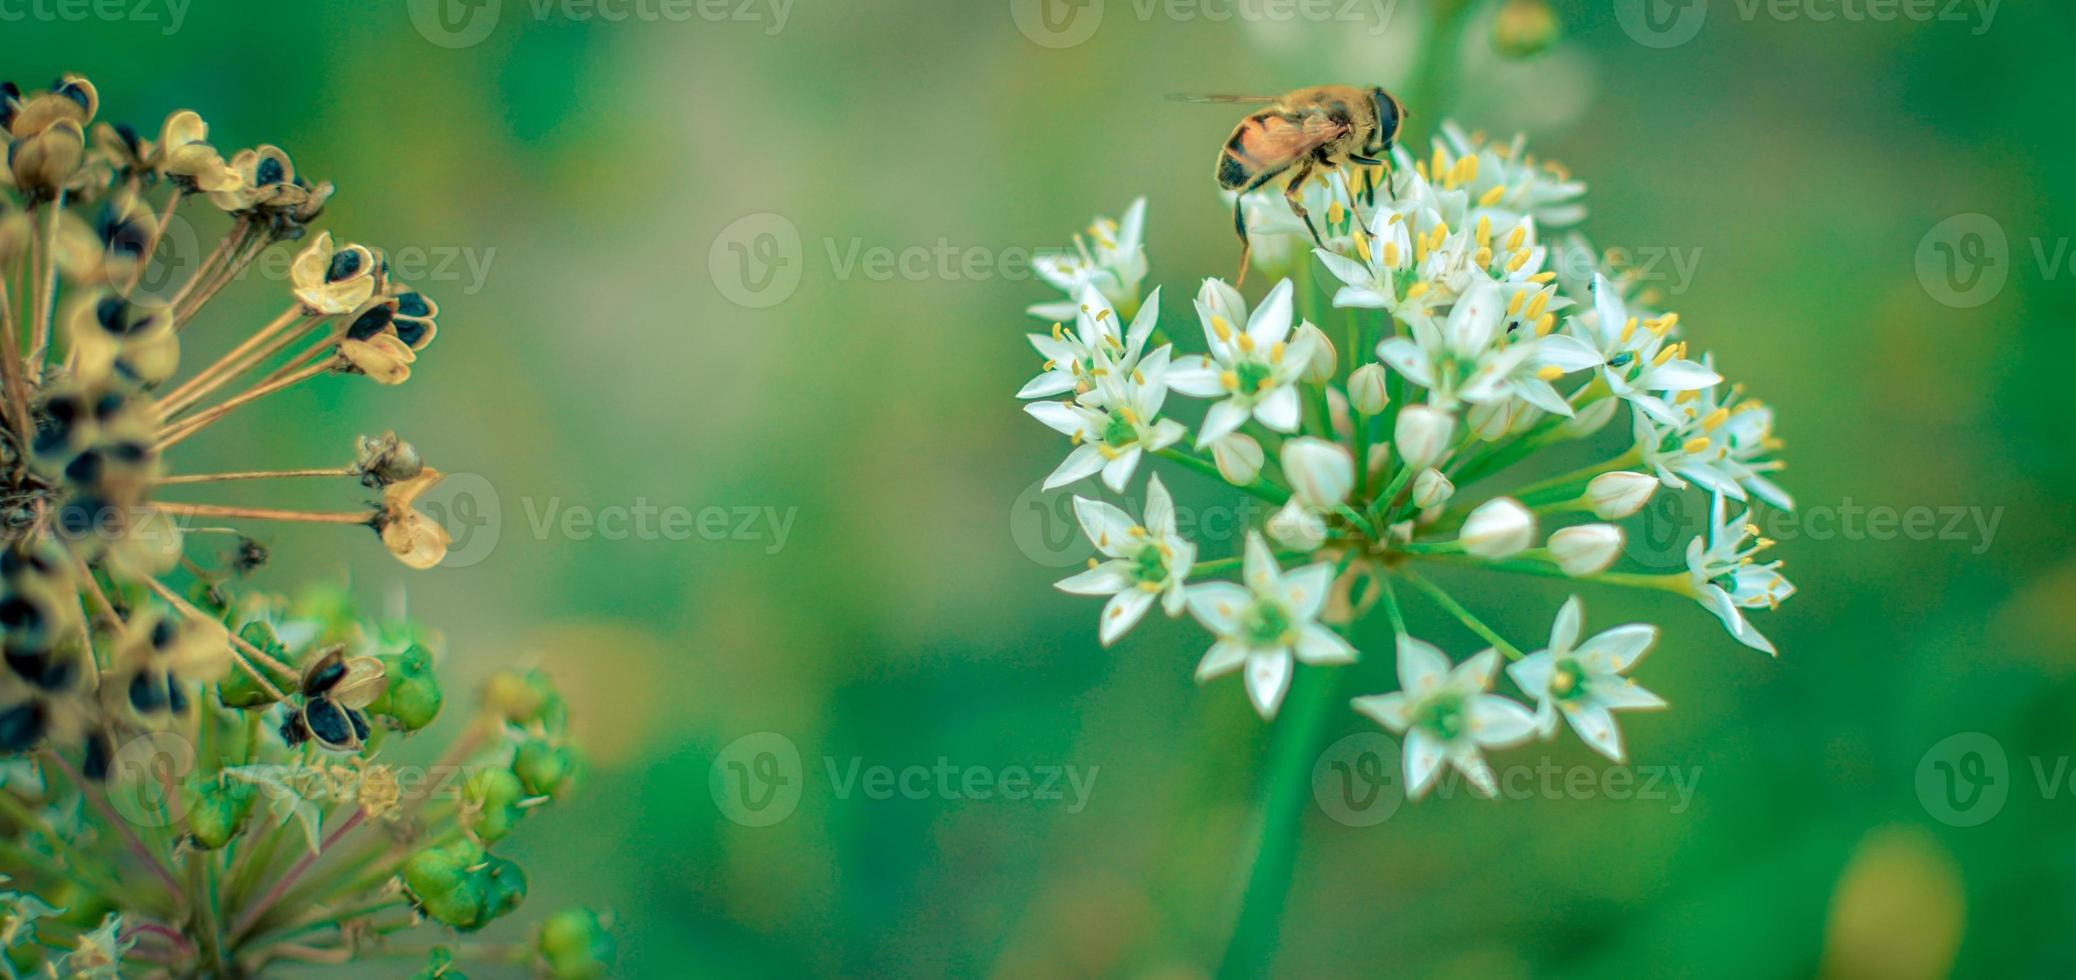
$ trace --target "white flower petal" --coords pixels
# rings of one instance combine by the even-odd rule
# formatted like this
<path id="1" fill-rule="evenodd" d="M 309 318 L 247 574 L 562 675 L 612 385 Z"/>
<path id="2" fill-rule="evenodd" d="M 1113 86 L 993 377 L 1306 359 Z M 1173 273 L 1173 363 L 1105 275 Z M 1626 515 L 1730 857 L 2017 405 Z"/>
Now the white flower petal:
<path id="1" fill-rule="evenodd" d="M 1104 563 L 1055 583 L 1057 589 L 1071 594 L 1097 596 L 1109 596 L 1131 587 L 1133 583 L 1123 562 L 1113 561 Z"/>
<path id="2" fill-rule="evenodd" d="M 1315 665 L 1337 665 L 1355 662 L 1357 650 L 1337 633 L 1331 629 L 1316 623 L 1307 623 L 1303 628 L 1295 648 L 1297 659 L 1305 663 Z"/>
<path id="3" fill-rule="evenodd" d="M 1247 660 L 1245 678 L 1247 692 L 1257 711 L 1264 720 L 1273 720 L 1288 688 L 1293 670 L 1293 660 L 1287 651 L 1278 650 L 1274 652 L 1250 654 Z"/>
<path id="4" fill-rule="evenodd" d="M 1141 588 L 1131 587 L 1116 594 L 1105 606 L 1100 621 L 1099 634 L 1102 645 L 1108 646 L 1141 620 L 1154 603 L 1155 595 Z"/>

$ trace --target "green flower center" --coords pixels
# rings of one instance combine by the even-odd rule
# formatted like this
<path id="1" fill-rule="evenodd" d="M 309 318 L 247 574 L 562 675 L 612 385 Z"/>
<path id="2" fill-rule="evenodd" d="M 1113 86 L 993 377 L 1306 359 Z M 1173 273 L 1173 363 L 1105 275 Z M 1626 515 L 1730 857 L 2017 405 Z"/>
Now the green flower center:
<path id="1" fill-rule="evenodd" d="M 1141 549 L 1133 559 L 1133 566 L 1130 573 L 1136 582 L 1162 583 L 1168 578 L 1168 565 L 1159 547 L 1150 545 Z"/>
<path id="2" fill-rule="evenodd" d="M 1584 669 L 1574 660 L 1566 659 L 1556 662 L 1549 686 L 1551 695 L 1560 700 L 1569 700 L 1578 698 L 1584 695 L 1586 687 L 1586 677 Z"/>
<path id="3" fill-rule="evenodd" d="M 1122 448 L 1136 442 L 1138 438 L 1137 428 L 1120 413 L 1113 411 L 1109 416 L 1102 434 L 1103 442 L 1115 448 Z"/>
<path id="4" fill-rule="evenodd" d="M 1241 628 L 1242 635 L 1256 648 L 1272 648 L 1286 645 L 1293 626 L 1291 616 L 1280 604 L 1269 601 L 1257 601 L 1244 617 Z"/>
<path id="5" fill-rule="evenodd" d="M 1269 365 L 1252 361 L 1243 360 L 1234 364 L 1234 372 L 1238 382 L 1238 393 L 1251 396 L 1261 390 L 1262 386 L 1273 378 L 1273 372 Z"/>
<path id="6" fill-rule="evenodd" d="M 1455 741 L 1469 730 L 1464 701 L 1460 695 L 1453 693 L 1441 693 L 1427 700 L 1418 723 L 1436 733 L 1444 742 Z"/>

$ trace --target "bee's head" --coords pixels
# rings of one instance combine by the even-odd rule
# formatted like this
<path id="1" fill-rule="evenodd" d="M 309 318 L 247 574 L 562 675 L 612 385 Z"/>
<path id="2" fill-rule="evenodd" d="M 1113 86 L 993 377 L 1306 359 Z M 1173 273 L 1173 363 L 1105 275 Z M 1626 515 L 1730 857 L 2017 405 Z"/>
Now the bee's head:
<path id="1" fill-rule="evenodd" d="M 1375 109 L 1378 124 L 1368 146 L 1365 147 L 1365 154 L 1374 157 L 1380 157 L 1393 147 L 1406 112 L 1398 99 L 1381 87 L 1373 87 L 1369 91 Z"/>

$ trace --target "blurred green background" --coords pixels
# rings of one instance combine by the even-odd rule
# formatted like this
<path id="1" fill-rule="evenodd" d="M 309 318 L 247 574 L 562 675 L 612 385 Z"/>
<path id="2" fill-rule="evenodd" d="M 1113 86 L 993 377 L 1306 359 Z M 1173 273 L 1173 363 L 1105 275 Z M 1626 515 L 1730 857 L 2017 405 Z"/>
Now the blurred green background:
<path id="1" fill-rule="evenodd" d="M 1994 534 L 1788 535 L 1778 550 L 1802 594 L 1760 624 L 1784 652 L 1774 661 L 1741 647 L 1691 604 L 1588 589 L 1591 622 L 1657 621 L 1666 637 L 1639 673 L 1674 709 L 1625 723 L 1633 762 L 1694 780 L 1687 805 L 1593 792 L 1426 800 L 1359 827 L 1308 807 L 1276 965 L 1282 975 L 2065 975 L 2076 966 L 2076 660 L 2075 451 L 2067 376 L 2076 218 L 2067 105 L 2076 11 L 2057 3 L 1903 6 L 1700 3 L 1625 22 L 1635 3 L 1556 2 L 1563 40 L 1528 63 L 1499 60 L 1477 20 L 1459 45 L 1436 37 L 1427 4 L 1155 6 L 1112 0 L 1085 38 L 1020 29 L 1016 3 L 765 3 L 681 6 L 662 0 L 571 6 L 528 0 L 448 7 L 448 26 L 489 24 L 481 39 L 413 25 L 419 3 L 244 4 L 148 0 L 112 20 L 27 1 L 7 6 L 0 74 L 31 83 L 74 69 L 99 83 L 104 116 L 151 128 L 174 107 L 201 110 L 224 148 L 274 141 L 340 189 L 324 225 L 345 238 L 460 260 L 423 283 L 442 306 L 441 336 L 401 391 L 345 382 L 305 386 L 193 443 L 210 461 L 336 466 L 356 433 L 393 426 L 457 479 L 457 566 L 416 575 L 326 529 L 279 531 L 264 586 L 331 577 L 445 627 L 457 675 L 539 662 L 565 684 L 593 763 L 585 794 L 533 816 L 508 846 L 535 876 L 528 920 L 577 901 L 614 912 L 625 976 L 1208 974 L 1230 931 L 1271 737 L 1233 681 L 1194 685 L 1201 630 L 1155 617 L 1112 652 L 1095 644 L 1096 605 L 1049 587 L 1075 562 L 1056 497 L 1035 491 L 1062 448 L 1009 397 L 1036 369 L 1023 306 L 1054 297 L 1017 259 L 1149 194 L 1148 253 L 1180 337 L 1196 280 L 1230 273 L 1235 247 L 1207 171 L 1234 113 L 1162 102 L 1167 91 L 1275 91 L 1323 81 L 1403 83 L 1416 52 L 1441 46 L 1465 59 L 1439 105 L 1414 105 L 1414 147 L 1445 113 L 1496 134 L 1518 130 L 1589 183 L 1593 241 L 1663 258 L 1661 288 L 1698 346 L 1777 407 L 1801 506 L 1997 514 Z M 1084 801 L 841 796 L 850 767 L 938 765 L 970 769 L 1070 766 L 1096 779 Z M 535 529 L 551 512 L 645 507 L 770 508 L 792 523 L 682 540 Z M 762 827 L 709 774 L 733 741 L 796 750 L 797 810 Z M 2003 286 L 1969 309 L 1949 304 L 1935 225 L 1979 213 L 2006 237 Z M 1944 803 L 1936 743 L 1971 731 L 2002 755 L 2004 803 L 1982 823 Z M 1520 644 L 1538 641 L 1565 592 L 1558 583 L 1463 582 L 1464 594 Z M 851 266 L 852 250 L 972 254 L 979 270 Z M 1597 773 L 1607 766 L 1569 739 L 1499 757 Z M 1460 657 L 1474 638 L 1423 607 L 1414 627 Z M 743 255 L 777 259 L 775 288 L 739 299 Z M 1235 504 L 1197 476 L 1166 473 L 1178 496 L 1203 507 Z M 230 293 L 256 324 L 279 307 L 277 282 Z M 1350 684 L 1365 693 L 1394 686 L 1374 642 Z M 1372 729 L 1343 711 L 1330 739 Z"/>

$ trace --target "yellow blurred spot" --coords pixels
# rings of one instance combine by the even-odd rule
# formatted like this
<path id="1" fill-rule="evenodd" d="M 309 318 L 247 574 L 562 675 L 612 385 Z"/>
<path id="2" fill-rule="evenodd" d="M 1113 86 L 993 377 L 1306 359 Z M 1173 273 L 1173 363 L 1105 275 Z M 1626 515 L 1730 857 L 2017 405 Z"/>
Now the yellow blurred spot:
<path id="1" fill-rule="evenodd" d="M 1953 859 L 1933 836 L 1919 828 L 1893 827 L 1875 830 L 1863 838 L 1843 873 L 1832 898 L 1820 975 L 1841 980 L 1931 980 L 1949 975 L 1963 931 L 1965 912 L 1959 869 Z"/>

